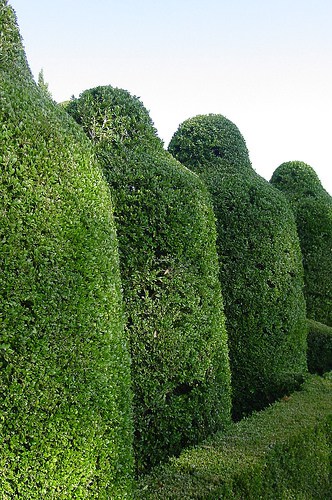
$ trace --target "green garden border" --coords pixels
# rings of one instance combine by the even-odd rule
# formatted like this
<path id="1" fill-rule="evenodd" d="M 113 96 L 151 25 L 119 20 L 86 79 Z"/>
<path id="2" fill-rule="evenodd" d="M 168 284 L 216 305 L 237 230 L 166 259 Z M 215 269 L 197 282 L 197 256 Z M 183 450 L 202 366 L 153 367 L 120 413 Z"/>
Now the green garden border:
<path id="1" fill-rule="evenodd" d="M 266 409 L 232 425 L 226 434 L 217 434 L 201 445 L 184 451 L 179 458 L 171 459 L 168 464 L 155 469 L 138 483 L 135 498 L 143 500 L 182 499 L 212 499 L 246 500 L 269 499 L 330 499 L 332 495 L 331 466 L 332 438 L 332 373 L 328 373 L 324 378 L 314 375 L 310 375 L 299 391 L 283 398 Z"/>

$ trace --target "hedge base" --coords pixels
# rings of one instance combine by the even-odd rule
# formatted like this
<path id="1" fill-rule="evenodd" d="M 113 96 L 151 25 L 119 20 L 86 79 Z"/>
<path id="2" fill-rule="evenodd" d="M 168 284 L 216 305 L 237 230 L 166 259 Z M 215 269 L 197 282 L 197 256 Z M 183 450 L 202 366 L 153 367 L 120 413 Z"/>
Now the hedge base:
<path id="1" fill-rule="evenodd" d="M 138 485 L 136 499 L 243 499 L 306 499 L 313 498 L 332 499 L 331 462 L 332 434 L 332 372 L 322 377 L 310 376 L 303 386 L 302 390 L 284 398 L 263 411 L 232 425 L 226 434 L 217 434 L 200 446 L 184 451 L 179 458 L 171 460 L 167 465 L 155 469 L 149 476 L 145 476 Z"/>

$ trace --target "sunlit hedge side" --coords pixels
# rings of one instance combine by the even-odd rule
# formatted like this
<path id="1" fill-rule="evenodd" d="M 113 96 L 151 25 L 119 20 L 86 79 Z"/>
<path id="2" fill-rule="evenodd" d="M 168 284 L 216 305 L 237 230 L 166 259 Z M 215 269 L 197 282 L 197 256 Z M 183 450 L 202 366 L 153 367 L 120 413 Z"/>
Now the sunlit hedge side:
<path id="1" fill-rule="evenodd" d="M 255 173 L 251 166 L 245 141 L 235 125 L 221 115 L 200 115 L 182 123 L 170 142 L 169 151 L 181 162 L 199 174 L 206 184 L 211 195 L 217 220 L 217 244 L 221 265 L 220 275 L 225 303 L 232 375 L 234 416 L 238 417 L 254 409 L 258 409 L 270 402 L 277 396 L 293 388 L 306 370 L 306 332 L 305 305 L 303 295 L 303 272 L 298 238 L 294 218 L 285 198 L 267 182 Z"/>
<path id="2" fill-rule="evenodd" d="M 135 441 L 137 468 L 140 471 L 181 450 L 184 445 L 196 442 L 229 422 L 230 408 L 229 366 L 224 317 L 218 274 L 215 223 L 212 208 L 203 185 L 197 176 L 181 165 L 164 151 L 147 112 L 139 100 L 123 90 L 110 87 L 100 87 L 85 91 L 78 99 L 71 102 L 67 108 L 82 126 L 95 145 L 96 154 L 102 165 L 114 197 L 121 265 L 127 316 L 127 327 L 131 336 L 132 370 L 134 397 Z"/>
<path id="3" fill-rule="evenodd" d="M 121 299 L 117 244 L 109 189 L 93 157 L 89 142 L 75 122 L 42 93 L 33 80 L 27 64 L 14 13 L 6 1 L 0 0 L 0 322 L 0 497 L 10 499 L 128 498 L 131 494 L 133 459 L 129 355 L 123 325 L 123 307 Z"/>
<path id="4" fill-rule="evenodd" d="M 270 182 L 287 196 L 295 215 L 303 257 L 305 288 L 305 294 L 307 305 L 307 316 L 312 319 L 332 327 L 332 197 L 325 191 L 312 167 L 302 162 L 292 161 L 281 164 L 275 171 Z"/>

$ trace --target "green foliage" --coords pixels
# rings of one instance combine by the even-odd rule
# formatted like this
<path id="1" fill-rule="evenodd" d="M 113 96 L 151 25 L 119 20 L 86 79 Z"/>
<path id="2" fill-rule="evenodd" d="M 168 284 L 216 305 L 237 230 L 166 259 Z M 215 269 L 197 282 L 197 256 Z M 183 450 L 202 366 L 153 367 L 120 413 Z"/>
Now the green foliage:
<path id="1" fill-rule="evenodd" d="M 229 365 L 215 241 L 216 237 L 213 212 L 204 187 L 198 177 L 173 159 L 162 147 L 147 113 L 138 99 L 123 90 L 105 86 L 83 92 L 79 99 L 70 103 L 68 109 L 94 141 L 96 153 L 103 167 L 114 197 L 122 277 L 127 316 L 127 325 L 131 340 L 133 388 L 134 392 L 135 444 L 138 471 L 176 454 L 188 443 L 195 443 L 229 422 L 230 411 Z"/>
<path id="2" fill-rule="evenodd" d="M 41 69 L 38 76 L 38 86 L 47 98 L 52 99 L 52 96 L 50 90 L 49 92 L 49 87 L 48 83 L 45 82 L 44 76 L 43 69 Z"/>
<path id="3" fill-rule="evenodd" d="M 0 11 L 1 15 L 0 20 L 1 24 L 0 37 L 0 56 L 1 70 L 4 71 L 15 67 L 22 73 L 31 78 L 31 74 L 27 62 L 19 31 L 16 25 L 16 16 L 14 11 L 8 4 L 8 0 L 0 0 Z"/>
<path id="4" fill-rule="evenodd" d="M 135 498 L 144 500 L 181 499 L 246 499 L 250 500 L 263 499 L 330 499 L 332 495 L 331 455 L 332 451 L 332 377 L 321 379 L 317 376 L 311 376 L 300 392 L 294 393 L 290 398 L 285 398 L 263 411 L 232 425 L 226 434 L 218 433 L 203 444 L 194 448 L 186 450 L 177 459 L 173 459 L 167 464 L 152 471 L 150 475 L 142 478 L 138 485 Z"/>
<path id="5" fill-rule="evenodd" d="M 123 154 L 126 148 L 132 149 L 133 144 L 149 144 L 157 148 L 162 146 L 161 140 L 157 137 L 157 133 L 148 112 L 139 99 L 135 96 L 131 96 L 128 91 L 117 88 L 110 92 L 111 86 L 101 86 L 86 91 L 81 94 L 79 99 L 72 97 L 69 103 L 66 107 L 67 110 L 83 128 L 89 138 L 95 142 L 99 150 L 111 154 L 116 150 L 119 155 Z"/>
<path id="6" fill-rule="evenodd" d="M 67 101 L 63 101 L 59 103 L 57 104 L 64 109 L 66 109 L 68 105 L 70 102 L 68 99 Z"/>
<path id="7" fill-rule="evenodd" d="M 1 330 L 0 353 L 0 497 L 6 499 L 128 498 L 132 484 L 132 427 L 129 356 L 124 332 L 117 246 L 111 201 L 108 187 L 98 166 L 94 161 L 91 146 L 81 130 L 69 116 L 46 97 L 33 80 L 24 55 L 14 13 L 5 0 L 0 0 L 0 51 L 2 62 L 0 69 L 0 245 L 0 318 Z"/>
<path id="8" fill-rule="evenodd" d="M 250 174 L 252 170 L 248 151 L 244 139 L 235 124 L 234 124 L 223 116 L 210 114 L 211 115 L 199 115 L 184 122 L 180 125 L 179 129 L 174 135 L 169 145 L 169 151 L 176 157 L 180 156 L 183 164 L 188 166 L 196 172 L 204 176 L 205 180 L 209 175 L 209 189 L 217 186 L 215 178 L 217 173 L 221 175 L 225 174 L 225 166 L 227 163 L 227 175 L 232 174 L 239 175 L 240 170 L 243 175 Z"/>
<path id="9" fill-rule="evenodd" d="M 313 320 L 308 320 L 309 331 L 308 336 L 308 351 L 307 355 L 308 361 L 308 368 L 311 373 L 315 373 L 322 374 L 332 370 L 332 328 Z"/>
<path id="10" fill-rule="evenodd" d="M 189 119 L 182 124 L 171 140 L 169 150 L 178 160 L 199 174 L 205 182 L 211 195 L 217 220 L 217 244 L 221 265 L 220 276 L 225 304 L 232 376 L 234 414 L 236 418 L 252 410 L 261 408 L 285 391 L 293 390 L 306 370 L 306 319 L 303 292 L 303 273 L 299 244 L 294 217 L 284 197 L 252 169 L 244 139 L 234 124 L 221 115 L 206 115 Z"/>
<path id="11" fill-rule="evenodd" d="M 270 182 L 286 195 L 294 212 L 303 256 L 304 276 L 305 286 L 304 290 L 306 299 L 308 317 L 332 327 L 332 262 L 331 258 L 332 240 L 332 199 L 322 186 L 314 170 L 307 164 L 297 161 L 282 163 L 274 172 Z"/>

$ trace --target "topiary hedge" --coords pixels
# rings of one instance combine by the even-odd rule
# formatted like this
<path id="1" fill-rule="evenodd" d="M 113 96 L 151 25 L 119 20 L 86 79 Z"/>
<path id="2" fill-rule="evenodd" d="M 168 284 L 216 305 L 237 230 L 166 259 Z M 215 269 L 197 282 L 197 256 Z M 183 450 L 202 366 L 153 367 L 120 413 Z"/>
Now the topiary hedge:
<path id="1" fill-rule="evenodd" d="M 217 434 L 201 445 L 184 451 L 179 458 L 170 460 L 168 464 L 153 470 L 150 475 L 143 477 L 137 485 L 135 498 L 144 500 L 181 499 L 246 499 L 250 500 L 263 499 L 330 499 L 332 495 L 332 474 L 331 465 L 332 443 L 332 376 L 328 377 L 311 376 L 306 382 L 301 390 L 280 401 L 263 411 L 232 425 L 226 434 Z"/>
<path id="2" fill-rule="evenodd" d="M 173 159 L 163 148 L 147 112 L 139 100 L 123 90 L 107 86 L 85 91 L 78 99 L 71 102 L 67 109 L 83 127 L 94 143 L 97 156 L 102 165 L 114 197 L 122 277 L 127 316 L 127 327 L 130 332 L 134 397 L 135 441 L 137 468 L 139 472 L 181 450 L 186 444 L 197 442 L 215 430 L 229 423 L 230 410 L 229 363 L 220 286 L 218 279 L 218 265 L 215 241 L 216 236 L 213 212 L 204 187 L 198 177 Z"/>
<path id="3" fill-rule="evenodd" d="M 303 273 L 299 244 L 293 215 L 284 197 L 267 182 L 255 173 L 251 166 L 245 141 L 235 125 L 221 115 L 200 115 L 182 123 L 170 142 L 169 150 L 179 161 L 199 174 L 205 182 L 211 195 L 217 220 L 217 246 L 221 263 L 220 277 L 224 296 L 232 375 L 234 418 L 255 409 L 260 409 L 279 395 L 294 388 L 306 370 L 306 320 L 303 293 Z"/>
<path id="4" fill-rule="evenodd" d="M 311 373 L 317 373 L 321 375 L 332 370 L 332 328 L 313 320 L 308 320 L 309 331 L 308 334 L 308 351 L 307 355 L 308 361 L 308 368 Z"/>
<path id="5" fill-rule="evenodd" d="M 295 215 L 303 257 L 305 289 L 304 288 L 307 305 L 307 316 L 312 319 L 332 327 L 332 261 L 331 257 L 332 239 L 332 199 L 322 186 L 314 170 L 307 164 L 297 161 L 282 163 L 274 172 L 270 183 L 284 193 L 288 199 Z"/>
<path id="6" fill-rule="evenodd" d="M 129 358 L 123 326 L 123 308 L 121 298 L 117 244 L 109 189 L 94 159 L 90 144 L 76 123 L 41 92 L 33 80 L 23 50 L 14 12 L 5 0 L 0 0 L 0 191 L 0 314 L 1 332 L 0 355 L 0 444 L 0 498 L 48 499 L 89 498 L 128 498 L 131 494 L 133 461 L 132 452 L 132 426 Z"/>

